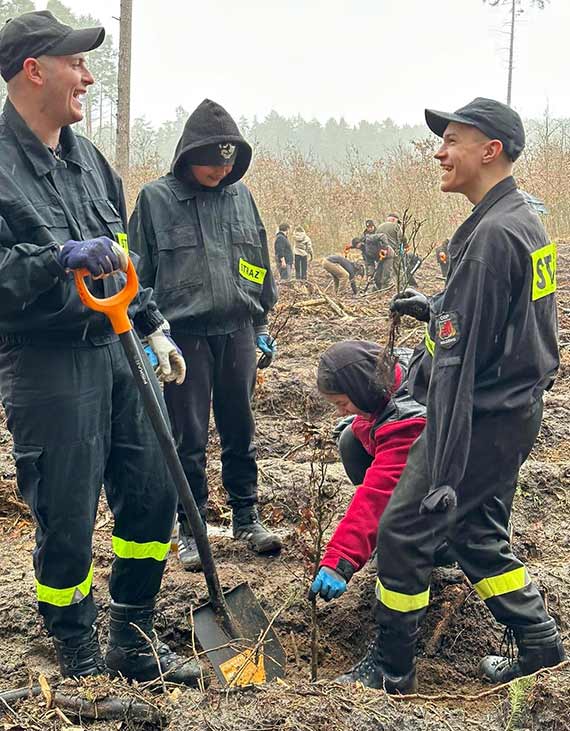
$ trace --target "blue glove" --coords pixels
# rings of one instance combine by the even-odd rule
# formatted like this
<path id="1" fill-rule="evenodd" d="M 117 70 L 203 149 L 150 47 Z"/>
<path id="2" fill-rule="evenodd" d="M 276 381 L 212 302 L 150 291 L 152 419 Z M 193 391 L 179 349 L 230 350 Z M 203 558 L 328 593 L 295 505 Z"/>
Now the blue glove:
<path id="1" fill-rule="evenodd" d="M 269 356 L 274 357 L 277 351 L 276 341 L 268 334 L 262 334 L 256 336 L 256 344 L 259 349 L 265 354 Z"/>
<path id="2" fill-rule="evenodd" d="M 327 602 L 340 596 L 346 591 L 347 583 L 345 579 L 336 571 L 327 567 L 321 567 L 310 588 L 310 594 L 315 596 L 319 595 Z"/>
<path id="3" fill-rule="evenodd" d="M 63 246 L 59 254 L 59 262 L 65 270 L 87 269 L 93 278 L 100 278 L 118 271 L 126 271 L 128 263 L 128 255 L 118 244 L 107 237 L 103 236 L 98 238 L 84 241 L 67 241 Z"/>

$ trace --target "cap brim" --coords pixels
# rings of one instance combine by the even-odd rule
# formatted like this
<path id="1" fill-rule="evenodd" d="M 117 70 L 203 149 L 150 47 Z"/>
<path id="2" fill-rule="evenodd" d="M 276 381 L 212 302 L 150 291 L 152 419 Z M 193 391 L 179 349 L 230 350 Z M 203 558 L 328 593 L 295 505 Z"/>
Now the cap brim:
<path id="1" fill-rule="evenodd" d="M 443 137 L 446 127 L 452 122 L 463 124 L 472 125 L 473 123 L 457 114 L 438 111 L 430 109 L 425 109 L 425 115 L 426 123 L 430 130 L 440 137 Z"/>
<path id="2" fill-rule="evenodd" d="M 66 56 L 91 51 L 98 47 L 103 43 L 105 36 L 105 30 L 102 26 L 89 28 L 72 30 L 67 36 L 46 52 L 45 55 L 54 56 Z"/>

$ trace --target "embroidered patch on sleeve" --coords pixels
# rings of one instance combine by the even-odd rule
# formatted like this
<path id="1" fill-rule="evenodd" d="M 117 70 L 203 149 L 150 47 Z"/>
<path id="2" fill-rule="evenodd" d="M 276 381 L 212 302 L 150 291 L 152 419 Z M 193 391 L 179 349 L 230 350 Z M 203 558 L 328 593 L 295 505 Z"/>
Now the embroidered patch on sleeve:
<path id="1" fill-rule="evenodd" d="M 457 312 L 448 312 L 437 315 L 436 322 L 436 343 L 444 349 L 449 349 L 459 342 L 461 335 L 459 323 L 459 318 Z"/>
<path id="2" fill-rule="evenodd" d="M 551 243 L 531 253 L 533 277 L 531 300 L 535 301 L 556 291 L 557 283 L 556 277 L 557 271 L 557 252 L 555 243 Z"/>

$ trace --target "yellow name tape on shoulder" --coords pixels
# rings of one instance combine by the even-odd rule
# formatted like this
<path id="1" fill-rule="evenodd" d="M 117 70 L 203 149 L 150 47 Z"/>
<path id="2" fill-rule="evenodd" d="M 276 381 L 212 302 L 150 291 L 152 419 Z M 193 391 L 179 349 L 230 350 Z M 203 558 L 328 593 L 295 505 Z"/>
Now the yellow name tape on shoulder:
<path id="1" fill-rule="evenodd" d="M 531 299 L 534 301 L 551 294 L 555 292 L 557 287 L 557 255 L 556 244 L 553 242 L 531 253 L 532 266 L 533 272 L 532 292 Z"/>
<path id="2" fill-rule="evenodd" d="M 116 236 L 117 242 L 123 249 L 128 255 L 129 252 L 128 239 L 128 235 L 125 233 L 117 233 Z"/>
<path id="3" fill-rule="evenodd" d="M 239 259 L 239 272 L 242 277 L 249 281 L 262 285 L 264 281 L 267 271 L 265 268 L 259 267 L 248 262 L 242 258 Z"/>

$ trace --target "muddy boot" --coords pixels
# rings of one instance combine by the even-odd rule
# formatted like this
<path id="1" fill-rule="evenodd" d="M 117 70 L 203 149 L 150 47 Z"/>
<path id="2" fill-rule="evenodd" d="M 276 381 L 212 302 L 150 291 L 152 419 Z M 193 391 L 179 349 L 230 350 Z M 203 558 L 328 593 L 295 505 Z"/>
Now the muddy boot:
<path id="1" fill-rule="evenodd" d="M 233 535 L 235 539 L 247 541 L 249 547 L 257 553 L 261 554 L 274 553 L 279 551 L 283 545 L 279 536 L 269 530 L 259 519 L 257 508 L 254 506 L 249 506 L 245 508 L 236 508 L 233 512 Z"/>
<path id="2" fill-rule="evenodd" d="M 178 557 L 183 568 L 188 571 L 201 571 L 202 566 L 195 539 L 187 522 L 184 518 L 179 524 L 178 547 Z"/>
<path id="3" fill-rule="evenodd" d="M 388 693 L 410 694 L 415 692 L 417 688 L 415 667 L 416 661 L 415 657 L 417 640 L 419 632 L 418 628 L 412 631 L 402 627 L 395 628 L 388 625 L 379 625 L 375 640 L 368 646 L 366 655 L 346 673 L 336 678 L 334 682 L 345 683 L 361 683 L 366 687 L 384 690 Z"/>
<path id="4" fill-rule="evenodd" d="M 154 602 L 136 606 L 110 602 L 110 634 L 106 662 L 110 675 L 119 675 L 142 682 L 152 680 L 160 675 L 155 656 L 157 654 L 160 664 L 160 668 L 165 680 L 176 683 L 196 686 L 202 675 L 201 666 L 197 661 L 179 656 L 166 645 L 157 639 L 153 629 Z M 132 625 L 136 625 L 153 642 L 154 653 L 142 634 Z"/>
<path id="5" fill-rule="evenodd" d="M 96 628 L 94 626 L 91 631 L 84 636 L 68 640 L 60 640 L 54 637 L 53 641 L 61 674 L 64 678 L 106 674 L 107 669 L 102 656 Z"/>
<path id="6" fill-rule="evenodd" d="M 507 656 L 487 656 L 480 661 L 479 671 L 482 676 L 494 683 L 505 683 L 519 677 L 531 674 L 542 668 L 554 666 L 564 661 L 566 657 L 562 642 L 554 620 L 550 619 L 543 623 L 525 626 L 515 626 L 507 628 L 505 635 L 507 639 Z M 518 658 L 514 660 L 513 653 L 508 651 L 512 646 L 512 638 L 513 634 L 518 648 Z"/>

